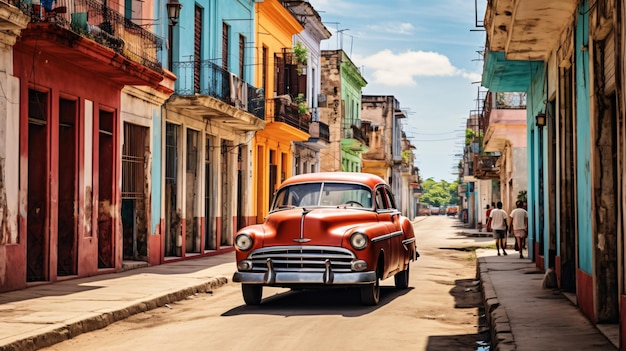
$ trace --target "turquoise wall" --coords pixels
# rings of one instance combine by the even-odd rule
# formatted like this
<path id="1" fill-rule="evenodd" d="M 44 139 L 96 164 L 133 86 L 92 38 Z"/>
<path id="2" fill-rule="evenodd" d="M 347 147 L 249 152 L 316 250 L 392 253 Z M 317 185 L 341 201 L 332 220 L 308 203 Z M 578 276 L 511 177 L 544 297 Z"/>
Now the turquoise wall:
<path id="1" fill-rule="evenodd" d="M 153 124 L 151 129 L 153 134 L 151 147 L 152 157 L 151 184 L 151 234 L 157 233 L 157 228 L 161 220 L 161 194 L 163 175 L 161 174 L 162 160 L 162 127 L 161 108 L 158 107 L 153 108 L 152 118 Z"/>
<path id="2" fill-rule="evenodd" d="M 199 60 L 208 60 L 220 66 L 222 65 L 222 24 L 226 22 L 230 26 L 229 43 L 229 53 L 228 64 L 230 72 L 239 75 L 239 34 L 245 37 L 244 81 L 250 83 L 254 82 L 254 60 L 255 22 L 254 1 L 250 0 L 201 0 L 197 1 L 179 0 L 183 4 L 179 22 L 174 29 L 174 40 L 177 44 L 173 45 L 174 51 L 174 61 L 194 61 L 194 28 L 195 8 L 197 4 L 202 10 L 203 21 L 202 56 Z"/>
<path id="3" fill-rule="evenodd" d="M 547 134 L 547 128 L 540 128 L 536 126 L 536 116 L 540 113 L 545 113 L 546 104 L 546 76 L 547 64 L 544 62 L 539 65 L 533 66 L 530 72 L 531 76 L 531 83 L 527 91 L 527 131 L 529 151 L 528 168 L 529 189 L 528 194 L 529 234 L 529 256 L 534 257 L 539 253 L 534 252 L 534 243 L 539 242 L 543 245 L 544 259 L 546 268 L 548 259 L 547 250 L 547 242 L 546 238 L 548 231 L 547 223 L 549 223 L 548 215 L 549 215 L 545 188 L 547 184 L 547 168 L 546 164 L 547 156 L 546 138 Z M 543 201 L 543 209 L 540 208 L 540 201 Z M 541 190 L 542 186 L 544 189 L 543 196 Z"/>
<path id="4" fill-rule="evenodd" d="M 591 155 L 590 117 L 589 61 L 588 46 L 588 0 L 583 0 L 579 6 L 578 16 L 576 27 L 575 49 L 576 53 L 575 63 L 576 77 L 576 109 L 577 183 L 577 199 L 578 219 L 578 242 L 579 268 L 587 273 L 592 274 L 593 263 L 592 258 L 592 248 L 593 248 L 591 215 L 591 191 L 592 187 L 590 169 Z"/>

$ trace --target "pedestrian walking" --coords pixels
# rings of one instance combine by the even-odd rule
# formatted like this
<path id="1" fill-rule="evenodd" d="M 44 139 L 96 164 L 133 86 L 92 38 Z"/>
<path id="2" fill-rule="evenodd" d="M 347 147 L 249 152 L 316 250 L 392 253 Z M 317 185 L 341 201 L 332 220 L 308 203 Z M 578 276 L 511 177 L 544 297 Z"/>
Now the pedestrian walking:
<path id="1" fill-rule="evenodd" d="M 513 233 L 516 241 L 516 244 L 519 249 L 519 257 L 524 259 L 523 252 L 525 248 L 527 234 L 528 222 L 528 214 L 524 207 L 524 203 L 521 201 L 516 201 L 516 208 L 509 214 L 510 220 L 509 232 Z"/>
<path id="2" fill-rule="evenodd" d="M 507 256 L 506 247 L 506 239 L 508 223 L 508 215 L 506 211 L 502 209 L 502 202 L 498 201 L 496 205 L 497 208 L 493 209 L 490 214 L 491 224 L 493 231 L 493 236 L 495 240 L 498 253 L 498 256 L 500 256 L 500 248 L 502 248 L 502 254 Z"/>

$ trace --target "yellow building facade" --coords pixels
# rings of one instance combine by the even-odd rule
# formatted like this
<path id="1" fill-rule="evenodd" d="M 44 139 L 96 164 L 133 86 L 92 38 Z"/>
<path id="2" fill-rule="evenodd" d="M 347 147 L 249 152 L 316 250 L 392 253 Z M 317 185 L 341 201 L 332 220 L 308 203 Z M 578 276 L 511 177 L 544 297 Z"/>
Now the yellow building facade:
<path id="1" fill-rule="evenodd" d="M 294 149 L 293 142 L 309 140 L 308 122 L 302 120 L 292 102 L 294 97 L 285 95 L 278 96 L 279 92 L 283 92 L 280 86 L 288 83 L 290 79 L 297 79 L 297 77 L 287 77 L 285 70 L 276 68 L 284 67 L 285 61 L 292 58 L 293 37 L 302 31 L 303 27 L 291 13 L 277 0 L 266 0 L 257 4 L 256 19 L 257 26 L 256 37 L 256 55 L 255 85 L 264 90 L 266 99 L 265 113 L 266 123 L 265 129 L 256 132 L 253 142 L 253 172 L 256 179 L 255 184 L 257 222 L 261 223 L 268 212 L 273 193 L 281 182 L 291 176 L 293 172 L 293 155 Z"/>

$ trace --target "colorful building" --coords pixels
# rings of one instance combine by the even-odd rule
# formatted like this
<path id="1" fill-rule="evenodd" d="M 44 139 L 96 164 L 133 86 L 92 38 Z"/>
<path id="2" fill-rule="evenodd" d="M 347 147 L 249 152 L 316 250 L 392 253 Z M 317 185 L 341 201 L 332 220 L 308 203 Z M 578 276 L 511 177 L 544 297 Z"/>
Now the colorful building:
<path id="1" fill-rule="evenodd" d="M 362 171 L 361 154 L 369 151 L 368 142 L 361 124 L 361 110 L 362 89 L 367 83 L 358 69 L 343 50 L 322 50 L 322 74 L 321 91 L 326 101 L 319 101 L 319 107 L 320 121 L 329 125 L 330 139 L 329 148 L 321 150 L 321 171 L 337 171 L 358 172 Z"/>
<path id="2" fill-rule="evenodd" d="M 407 113 L 401 109 L 399 101 L 393 96 L 363 95 L 361 99 L 361 124 L 369 150 L 361 155 L 362 161 L 361 171 L 378 175 L 389 183 L 396 198 L 396 203 L 405 215 L 413 216 L 408 213 L 415 213 L 410 208 L 408 192 L 408 176 L 412 173 L 408 163 L 403 162 L 403 133 L 401 120 L 407 118 Z"/>
<path id="3" fill-rule="evenodd" d="M 161 151 L 161 191 L 159 201 L 161 208 L 161 246 L 163 262 L 214 254 L 232 250 L 234 233 L 240 228 L 257 221 L 253 200 L 255 191 L 253 179 L 253 133 L 264 128 L 264 92 L 253 85 L 256 21 L 255 1 L 228 1 L 206 0 L 201 1 L 183 1 L 179 21 L 169 27 L 171 52 L 169 65 L 176 76 L 175 92 L 164 104 L 165 117 L 160 127 L 163 140 Z"/>
<path id="4" fill-rule="evenodd" d="M 320 168 L 320 150 L 328 147 L 330 135 L 328 125 L 319 120 L 318 102 L 320 98 L 321 80 L 321 67 L 320 60 L 321 52 L 320 45 L 321 41 L 331 38 L 331 34 L 323 23 L 319 14 L 308 1 L 296 0 L 282 0 L 283 5 L 298 19 L 304 30 L 294 36 L 293 42 L 294 48 L 294 54 L 305 58 L 299 66 L 300 72 L 297 98 L 299 107 L 305 114 L 309 114 L 311 118 L 309 129 L 310 138 L 304 142 L 298 141 L 294 143 L 293 175 L 299 174 L 319 172 Z M 304 83 L 304 87 L 299 85 Z"/>
<path id="5" fill-rule="evenodd" d="M 306 93 L 306 77 L 302 69 L 303 61 L 294 51 L 293 36 L 303 31 L 303 27 L 294 15 L 277 0 L 267 0 L 257 3 L 256 58 L 256 85 L 267 93 L 266 106 L 266 124 L 264 129 L 256 132 L 253 141 L 252 158 L 255 181 L 253 192 L 256 196 L 256 219 L 260 224 L 268 212 L 273 194 L 280 183 L 293 174 L 294 142 L 304 142 L 310 139 L 309 129 L 311 122 L 310 114 L 299 110 L 297 95 Z"/>
<path id="6" fill-rule="evenodd" d="M 26 28 L 30 18 L 26 4 L 11 2 L 0 2 L 0 26 L 7 29 L 0 32 L 0 72 L 0 84 L 3 88 L 4 93 L 0 95 L 0 179 L 4 180 L 0 184 L 0 291 L 22 288 L 26 285 L 25 269 L 19 269 L 15 273 L 15 266 L 26 266 L 25 256 L 25 245 L 19 245 L 21 236 L 18 228 L 19 214 L 19 171 L 20 157 L 19 153 L 20 133 L 20 81 L 14 72 L 14 52 L 13 47 L 19 36 L 21 30 Z"/>
<path id="7" fill-rule="evenodd" d="M 575 296 L 575 300 L 583 313 L 593 324 L 602 324 L 611 339 L 623 349 L 626 332 L 626 288 L 624 237 L 626 213 L 623 200 L 626 189 L 623 179 L 626 150 L 626 139 L 624 129 L 626 96 L 619 86 L 625 77 L 624 52 L 626 37 L 623 30 L 626 19 L 621 3 L 612 1 L 564 0 L 539 3 L 500 0 L 488 3 L 484 24 L 488 35 L 482 84 L 494 92 L 527 92 L 527 111 L 529 254 L 540 270 L 554 270 L 560 289 Z"/>
<path id="8" fill-rule="evenodd" d="M 160 84 L 166 77 L 159 60 L 162 40 L 143 26 L 128 19 L 124 9 L 86 0 L 59 0 L 49 6 L 17 0 L 12 2 L 30 18 L 30 23 L 21 32 L 13 48 L 14 78 L 20 82 L 14 96 L 20 108 L 10 126 L 20 139 L 6 160 L 16 162 L 15 153 L 19 152 L 20 163 L 11 165 L 19 171 L 17 199 L 9 192 L 7 209 L 12 210 L 17 200 L 18 216 L 8 212 L 6 227 L 10 231 L 6 237 L 4 262 L 11 262 L 11 269 L 6 270 L 1 289 L 8 290 L 26 287 L 30 283 L 53 282 L 63 277 L 80 277 L 116 271 L 122 267 L 124 253 L 134 245 L 140 249 L 143 260 L 148 258 L 148 232 L 140 233 L 131 241 L 124 241 L 122 187 L 123 118 L 122 99 L 125 86 L 145 87 L 145 91 L 158 91 L 161 97 L 146 103 L 155 107 L 169 91 Z M 143 214 L 145 220 L 150 221 L 151 212 L 147 209 Z M 146 4 L 146 12 L 152 12 L 151 4 Z"/>

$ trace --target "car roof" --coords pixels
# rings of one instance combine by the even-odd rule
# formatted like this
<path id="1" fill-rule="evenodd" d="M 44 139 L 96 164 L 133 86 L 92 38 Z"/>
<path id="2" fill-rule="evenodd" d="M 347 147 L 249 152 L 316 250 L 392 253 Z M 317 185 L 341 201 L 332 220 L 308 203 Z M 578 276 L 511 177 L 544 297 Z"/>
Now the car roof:
<path id="1" fill-rule="evenodd" d="M 293 176 L 286 180 L 281 185 L 281 187 L 292 184 L 306 182 L 332 181 L 333 182 L 360 183 L 368 186 L 373 189 L 380 184 L 387 184 L 383 179 L 376 175 L 367 173 L 351 172 L 318 172 L 316 173 L 311 173 Z"/>

